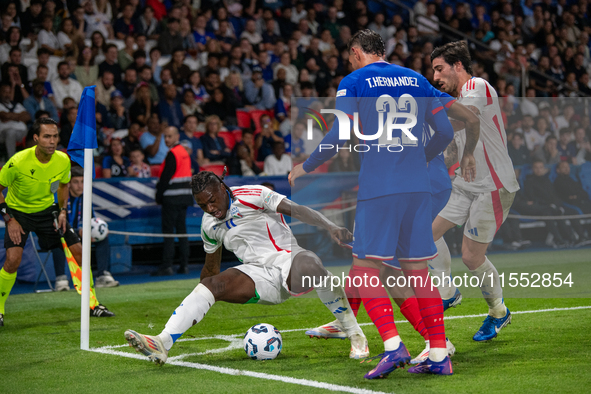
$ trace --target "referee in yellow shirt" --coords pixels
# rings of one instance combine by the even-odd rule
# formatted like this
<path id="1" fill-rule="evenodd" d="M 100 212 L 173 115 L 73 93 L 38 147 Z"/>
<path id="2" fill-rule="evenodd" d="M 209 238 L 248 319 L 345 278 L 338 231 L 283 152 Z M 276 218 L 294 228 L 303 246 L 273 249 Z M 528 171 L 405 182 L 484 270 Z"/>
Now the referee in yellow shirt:
<path id="1" fill-rule="evenodd" d="M 0 171 L 0 211 L 6 224 L 4 243 L 6 251 L 6 260 L 0 272 L 0 326 L 4 325 L 5 302 L 16 280 L 16 273 L 21 261 L 24 248 L 31 230 L 37 235 L 41 246 L 48 250 L 61 247 L 60 237 L 54 226 L 53 212 L 60 211 L 58 222 L 73 256 L 79 264 L 82 258 L 81 254 L 82 250 L 80 237 L 71 229 L 67 219 L 67 201 L 69 193 L 70 170 L 71 166 L 69 157 L 64 153 L 56 150 L 59 138 L 57 123 L 51 118 L 40 118 L 33 125 L 34 140 L 37 145 L 19 152 L 12 156 Z M 100 304 L 90 310 L 91 316 L 104 317 L 115 316 L 107 308 Z M 58 207 L 54 202 L 54 195 L 57 191 L 58 197 Z M 6 188 L 8 188 L 6 200 L 1 193 Z"/>

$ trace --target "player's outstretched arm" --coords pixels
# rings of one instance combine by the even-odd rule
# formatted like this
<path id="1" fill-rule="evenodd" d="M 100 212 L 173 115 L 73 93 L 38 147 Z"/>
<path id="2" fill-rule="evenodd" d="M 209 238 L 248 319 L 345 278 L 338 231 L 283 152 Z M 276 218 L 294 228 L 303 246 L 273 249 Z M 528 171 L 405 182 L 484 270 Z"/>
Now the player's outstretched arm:
<path id="1" fill-rule="evenodd" d="M 462 121 L 465 125 L 466 135 L 466 141 L 460 165 L 461 169 L 461 175 L 465 181 L 470 182 L 475 179 L 476 173 L 476 163 L 473 154 L 477 143 L 479 139 L 480 129 L 480 121 L 478 117 L 479 112 L 477 108 L 473 106 L 466 106 L 456 101 L 455 101 L 448 110 L 448 115 L 452 118 Z"/>
<path id="2" fill-rule="evenodd" d="M 200 275 L 200 279 L 202 280 L 209 277 L 216 275 L 220 273 L 220 267 L 222 255 L 222 247 L 219 247 L 215 252 L 206 254 L 205 263 Z"/>
<path id="3" fill-rule="evenodd" d="M 277 207 L 277 212 L 289 216 L 307 224 L 322 228 L 328 231 L 334 241 L 340 244 L 345 244 L 352 241 L 353 236 L 346 228 L 340 227 L 335 224 L 319 212 L 305 206 L 302 206 L 286 198 L 284 198 Z"/>

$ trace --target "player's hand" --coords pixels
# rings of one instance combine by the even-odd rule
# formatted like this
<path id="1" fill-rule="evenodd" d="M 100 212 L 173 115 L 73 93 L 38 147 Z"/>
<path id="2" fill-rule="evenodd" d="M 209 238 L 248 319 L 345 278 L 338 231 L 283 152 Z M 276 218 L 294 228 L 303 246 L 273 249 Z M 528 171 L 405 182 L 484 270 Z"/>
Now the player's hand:
<path id="1" fill-rule="evenodd" d="M 353 239 L 353 234 L 347 229 L 343 227 L 334 226 L 330 231 L 329 230 L 332 239 L 337 243 L 342 246 L 352 241 Z"/>
<path id="2" fill-rule="evenodd" d="M 467 182 L 471 182 L 475 179 L 476 175 L 476 164 L 475 159 L 473 155 L 464 153 L 462 159 L 460 163 L 461 171 L 461 175 L 463 179 Z"/>
<path id="3" fill-rule="evenodd" d="M 15 245 L 19 245 L 21 242 L 21 234 L 24 235 L 25 233 L 21 226 L 16 219 L 12 218 L 7 224 L 7 229 L 11 240 Z"/>
<path id="4" fill-rule="evenodd" d="M 65 210 L 62 210 L 59 215 L 58 220 L 58 226 L 61 230 L 64 235 L 66 233 L 67 219 L 67 214 Z"/>
<path id="5" fill-rule="evenodd" d="M 289 182 L 291 187 L 295 187 L 295 180 L 299 177 L 306 174 L 305 170 L 303 168 L 303 163 L 300 163 L 293 168 L 288 177 Z"/>

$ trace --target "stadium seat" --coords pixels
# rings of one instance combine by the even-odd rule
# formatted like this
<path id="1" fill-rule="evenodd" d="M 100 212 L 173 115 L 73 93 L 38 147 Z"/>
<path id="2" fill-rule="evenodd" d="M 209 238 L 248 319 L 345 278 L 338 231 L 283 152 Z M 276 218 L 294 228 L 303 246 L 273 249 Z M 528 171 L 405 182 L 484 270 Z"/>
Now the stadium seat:
<path id="1" fill-rule="evenodd" d="M 218 136 L 222 138 L 228 149 L 232 150 L 234 147 L 236 143 L 234 136 L 231 132 L 228 131 L 218 132 Z"/>
<path id="2" fill-rule="evenodd" d="M 159 177 L 160 175 L 160 171 L 161 165 L 159 164 L 152 164 L 154 165 L 150 165 L 151 175 L 153 177 Z"/>
<path id="3" fill-rule="evenodd" d="M 102 166 L 99 164 L 95 164 L 95 178 L 98 179 L 102 178 Z"/>
<path id="4" fill-rule="evenodd" d="M 237 143 L 242 141 L 242 130 L 240 129 L 234 129 L 232 132 L 232 133 L 234 137 L 235 142 Z"/>
<path id="5" fill-rule="evenodd" d="M 264 115 L 268 115 L 268 111 L 264 110 L 252 110 L 254 111 L 250 111 L 250 115 L 254 123 L 255 127 L 255 134 L 256 134 L 261 131 L 260 118 Z"/>
<path id="6" fill-rule="evenodd" d="M 251 121 L 252 119 L 250 113 L 247 111 L 242 110 L 238 110 L 236 111 L 238 127 L 243 128 L 251 128 Z"/>

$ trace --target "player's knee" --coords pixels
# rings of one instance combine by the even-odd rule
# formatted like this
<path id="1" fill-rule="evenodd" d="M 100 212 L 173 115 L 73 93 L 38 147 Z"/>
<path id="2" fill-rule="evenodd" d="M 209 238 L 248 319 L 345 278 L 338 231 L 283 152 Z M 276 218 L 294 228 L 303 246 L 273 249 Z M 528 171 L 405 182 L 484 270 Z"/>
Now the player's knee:
<path id="1" fill-rule="evenodd" d="M 323 265 L 319 257 L 314 253 L 310 251 L 305 251 L 298 254 L 294 260 L 292 264 L 296 266 L 299 273 L 314 277 L 323 276 L 327 275 L 327 271 Z"/>
<path id="2" fill-rule="evenodd" d="M 473 266 L 478 265 L 484 260 L 484 256 L 479 254 L 464 246 L 463 245 L 462 252 L 462 260 L 464 264 L 468 267 L 472 267 Z"/>
<path id="3" fill-rule="evenodd" d="M 201 283 L 210 290 L 216 300 L 219 300 L 223 298 L 225 294 L 228 287 L 228 281 L 218 275 L 213 275 L 215 276 L 208 277 L 202 280 Z"/>

